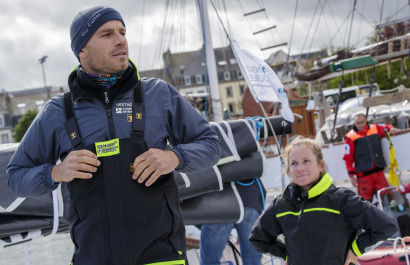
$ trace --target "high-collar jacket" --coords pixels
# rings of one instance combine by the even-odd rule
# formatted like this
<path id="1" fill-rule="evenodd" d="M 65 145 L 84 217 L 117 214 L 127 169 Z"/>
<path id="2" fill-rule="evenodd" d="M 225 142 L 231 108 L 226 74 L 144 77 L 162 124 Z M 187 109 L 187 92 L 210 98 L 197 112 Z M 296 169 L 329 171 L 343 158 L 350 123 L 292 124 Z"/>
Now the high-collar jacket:
<path id="1" fill-rule="evenodd" d="M 176 170 L 183 172 L 193 172 L 214 166 L 220 157 L 220 143 L 218 137 L 214 132 L 207 121 L 181 96 L 177 90 L 160 79 L 150 78 L 140 78 L 135 66 L 131 63 L 121 79 L 110 88 L 106 89 L 95 82 L 83 71 L 78 67 L 70 73 L 68 82 L 74 104 L 73 108 L 84 145 L 85 146 L 110 139 L 130 137 L 132 124 L 128 116 L 132 114 L 133 89 L 140 81 L 144 90 L 145 120 L 145 138 L 148 148 L 167 149 L 169 143 L 181 162 Z M 63 93 L 49 100 L 33 122 L 17 149 L 8 166 L 7 173 L 9 187 L 17 197 L 33 197 L 52 191 L 58 186 L 51 181 L 51 170 L 57 161 L 74 149 L 64 125 L 66 119 L 64 111 Z"/>
<path id="2" fill-rule="evenodd" d="M 250 236 L 251 243 L 261 252 L 287 259 L 289 265 L 313 265 L 322 264 L 343 265 L 348 252 L 351 248 L 356 255 L 360 255 L 386 239 L 397 231 L 393 218 L 370 204 L 352 191 L 348 189 L 335 187 L 332 183 L 332 179 L 327 173 L 307 192 L 301 192 L 295 184 L 289 184 L 281 195 L 276 197 L 272 203 L 256 222 Z M 357 232 L 362 229 L 366 230 L 356 238 Z M 284 237 L 284 241 L 280 238 L 282 233 Z"/>

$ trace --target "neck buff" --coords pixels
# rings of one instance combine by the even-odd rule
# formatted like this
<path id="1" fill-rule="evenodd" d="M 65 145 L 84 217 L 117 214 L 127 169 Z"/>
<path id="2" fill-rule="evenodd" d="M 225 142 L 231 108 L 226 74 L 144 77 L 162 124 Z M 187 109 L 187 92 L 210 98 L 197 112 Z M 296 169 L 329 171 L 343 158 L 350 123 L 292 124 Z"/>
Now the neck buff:
<path id="1" fill-rule="evenodd" d="M 122 77 L 126 70 L 120 72 L 119 73 L 102 75 L 94 75 L 96 74 L 87 73 L 92 80 L 94 80 L 100 85 L 107 89 L 111 87 Z"/>

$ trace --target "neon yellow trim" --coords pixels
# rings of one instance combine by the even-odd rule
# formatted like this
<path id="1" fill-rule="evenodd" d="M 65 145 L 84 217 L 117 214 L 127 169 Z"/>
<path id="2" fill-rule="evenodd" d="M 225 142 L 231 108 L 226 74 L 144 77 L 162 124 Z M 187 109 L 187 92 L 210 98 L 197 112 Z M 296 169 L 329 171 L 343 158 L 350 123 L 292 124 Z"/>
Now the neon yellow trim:
<path id="1" fill-rule="evenodd" d="M 155 263 L 145 264 L 148 265 L 185 265 L 185 260 L 175 260 L 173 261 L 168 261 Z"/>
<path id="2" fill-rule="evenodd" d="M 352 246 L 352 248 L 355 255 L 358 256 L 362 256 L 362 254 L 359 249 L 357 245 L 357 238 L 353 241 Z"/>
<path id="3" fill-rule="evenodd" d="M 308 197 L 309 199 L 317 196 L 321 194 L 327 190 L 331 185 L 333 180 L 328 173 L 326 173 L 319 182 L 308 191 Z"/>
<path id="4" fill-rule="evenodd" d="M 337 214 L 340 214 L 340 211 L 335 210 L 327 208 L 312 208 L 308 209 L 305 209 L 304 212 L 319 211 L 325 211 Z"/>
<path id="5" fill-rule="evenodd" d="M 101 142 L 96 142 L 95 144 L 97 157 L 103 157 L 115 155 L 120 153 L 120 149 L 119 140 L 118 138 L 110 140 Z"/>
<path id="6" fill-rule="evenodd" d="M 297 212 L 287 212 L 281 213 L 276 215 L 276 218 L 278 218 L 282 217 L 286 215 L 292 215 L 299 216 L 301 213 L 301 211 Z"/>
<path id="7" fill-rule="evenodd" d="M 129 60 L 131 63 L 135 68 L 137 73 L 138 79 L 139 81 L 140 77 L 139 72 L 137 67 L 136 66 L 132 61 L 130 58 Z"/>
<path id="8" fill-rule="evenodd" d="M 331 213 L 340 214 L 340 211 L 328 208 L 310 208 L 308 209 L 304 209 L 303 212 L 323 211 L 329 212 Z M 282 217 L 286 215 L 290 215 L 299 216 L 301 213 L 301 211 L 297 212 L 284 212 L 276 215 L 276 218 L 278 218 Z"/>
<path id="9" fill-rule="evenodd" d="M 79 66 L 78 64 L 70 73 L 70 74 L 76 70 Z M 71 265 L 71 264 L 70 263 L 70 265 Z"/>

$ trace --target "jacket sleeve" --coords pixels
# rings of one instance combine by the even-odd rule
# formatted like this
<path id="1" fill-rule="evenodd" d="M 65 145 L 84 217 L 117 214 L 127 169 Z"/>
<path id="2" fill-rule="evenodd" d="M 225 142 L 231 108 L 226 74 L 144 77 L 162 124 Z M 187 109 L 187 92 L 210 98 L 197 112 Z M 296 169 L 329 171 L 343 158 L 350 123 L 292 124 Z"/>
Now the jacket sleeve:
<path id="1" fill-rule="evenodd" d="M 176 170 L 183 172 L 193 172 L 202 171 L 207 168 L 214 166 L 220 158 L 221 150 L 221 144 L 218 137 L 205 119 L 200 114 L 186 99 L 182 97 L 176 89 L 169 85 L 168 86 L 169 93 L 163 93 L 167 95 L 164 101 L 168 106 L 166 115 L 168 119 L 171 133 L 171 137 L 170 142 L 173 147 L 172 149 L 178 156 L 180 163 Z"/>
<path id="2" fill-rule="evenodd" d="M 389 124 L 379 123 L 377 124 L 376 124 L 379 136 L 382 137 L 383 137 L 384 132 L 386 131 L 390 132 L 391 129 L 395 127 L 394 126 Z"/>
<path id="3" fill-rule="evenodd" d="M 56 143 L 56 138 L 53 119 L 51 116 L 56 113 L 55 108 L 52 112 L 50 109 L 53 104 L 49 101 L 36 117 L 23 138 L 12 157 L 7 167 L 6 173 L 10 190 L 18 197 L 33 197 L 41 195 L 51 191 L 58 187 L 58 183 L 51 182 L 51 170 L 58 159 L 55 149 Z"/>
<path id="4" fill-rule="evenodd" d="M 275 199 L 273 203 L 265 210 L 255 223 L 251 232 L 249 239 L 251 243 L 259 252 L 264 253 L 268 253 L 275 256 L 280 257 L 286 260 L 286 248 L 284 242 L 277 237 L 283 232 L 281 227 L 277 219 L 274 211 L 274 207 Z"/>
<path id="5" fill-rule="evenodd" d="M 352 243 L 351 248 L 357 256 L 361 256 L 362 254 L 371 250 L 386 240 L 398 230 L 394 221 L 393 217 L 384 212 L 372 205 L 368 202 L 363 200 L 360 196 L 349 190 L 346 190 L 345 199 L 344 199 L 342 208 L 347 219 L 352 229 L 358 231 L 362 229 L 366 230 L 358 236 Z"/>
<path id="6" fill-rule="evenodd" d="M 355 146 L 353 141 L 349 138 L 345 137 L 344 155 L 343 158 L 345 162 L 349 177 L 353 177 L 356 173 L 356 170 L 354 164 L 354 158 Z"/>

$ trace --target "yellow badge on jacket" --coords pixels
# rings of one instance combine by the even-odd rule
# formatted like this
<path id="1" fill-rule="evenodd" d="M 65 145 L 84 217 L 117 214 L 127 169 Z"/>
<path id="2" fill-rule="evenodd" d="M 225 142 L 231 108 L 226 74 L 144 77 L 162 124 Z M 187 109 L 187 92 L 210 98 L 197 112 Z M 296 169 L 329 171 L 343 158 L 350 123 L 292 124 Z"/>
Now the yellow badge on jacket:
<path id="1" fill-rule="evenodd" d="M 119 140 L 118 138 L 110 140 L 101 142 L 96 142 L 95 144 L 97 157 L 104 157 L 109 156 L 116 155 L 120 153 L 120 149 Z"/>

